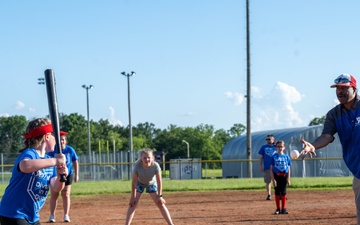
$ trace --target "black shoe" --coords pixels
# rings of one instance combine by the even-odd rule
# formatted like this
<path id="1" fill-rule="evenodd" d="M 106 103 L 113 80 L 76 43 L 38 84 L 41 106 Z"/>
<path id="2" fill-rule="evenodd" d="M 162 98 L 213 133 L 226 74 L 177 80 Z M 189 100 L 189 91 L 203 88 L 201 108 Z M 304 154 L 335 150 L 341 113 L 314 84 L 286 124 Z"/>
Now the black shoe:
<path id="1" fill-rule="evenodd" d="M 267 200 L 271 200 L 271 195 L 268 195 L 266 199 Z"/>
<path id="2" fill-rule="evenodd" d="M 280 209 L 275 209 L 277 210 L 273 213 L 277 215 L 280 214 Z"/>
<path id="3" fill-rule="evenodd" d="M 282 209 L 281 214 L 289 214 L 289 213 L 286 209 Z"/>

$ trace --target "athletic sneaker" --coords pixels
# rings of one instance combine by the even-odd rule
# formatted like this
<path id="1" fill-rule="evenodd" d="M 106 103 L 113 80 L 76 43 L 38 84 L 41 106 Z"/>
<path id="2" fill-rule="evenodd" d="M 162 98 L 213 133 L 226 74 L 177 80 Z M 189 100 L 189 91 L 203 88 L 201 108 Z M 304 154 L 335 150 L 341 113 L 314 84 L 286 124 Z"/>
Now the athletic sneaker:
<path id="1" fill-rule="evenodd" d="M 267 200 L 271 200 L 271 195 L 268 195 L 266 199 Z"/>
<path id="2" fill-rule="evenodd" d="M 54 215 L 50 215 L 49 220 L 50 223 L 56 222 L 55 217 Z"/>
<path id="3" fill-rule="evenodd" d="M 286 209 L 282 209 L 281 214 L 289 214 L 289 213 Z"/>
<path id="4" fill-rule="evenodd" d="M 275 209 L 277 210 L 273 213 L 277 215 L 280 214 L 280 209 Z"/>
<path id="5" fill-rule="evenodd" d="M 64 217 L 64 222 L 70 222 L 70 218 L 69 215 L 66 214 Z"/>

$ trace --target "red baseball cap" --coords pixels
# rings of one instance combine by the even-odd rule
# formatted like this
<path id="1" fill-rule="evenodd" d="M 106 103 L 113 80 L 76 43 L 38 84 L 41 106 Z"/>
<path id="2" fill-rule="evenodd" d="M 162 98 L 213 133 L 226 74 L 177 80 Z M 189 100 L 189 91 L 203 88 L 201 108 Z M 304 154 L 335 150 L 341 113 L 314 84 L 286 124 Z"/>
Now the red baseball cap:
<path id="1" fill-rule="evenodd" d="M 348 74 L 341 74 L 334 80 L 334 84 L 329 87 L 333 88 L 339 86 L 347 86 L 357 88 L 356 81 L 356 80 L 352 75 Z"/>
<path id="2" fill-rule="evenodd" d="M 69 132 L 60 131 L 60 136 L 67 135 L 68 133 Z"/>

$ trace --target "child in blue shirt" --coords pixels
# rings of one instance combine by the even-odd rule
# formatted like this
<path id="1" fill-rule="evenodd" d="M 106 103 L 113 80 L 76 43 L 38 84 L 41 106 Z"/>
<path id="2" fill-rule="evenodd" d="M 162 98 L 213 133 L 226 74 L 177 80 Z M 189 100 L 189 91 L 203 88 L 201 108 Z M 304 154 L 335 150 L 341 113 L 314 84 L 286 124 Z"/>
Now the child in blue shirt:
<path id="1" fill-rule="evenodd" d="M 20 154 L 17 158 L 14 164 L 10 181 L 2 197 L 0 204 L 0 223 L 6 225 L 39 225 L 40 214 L 39 213 L 46 200 L 50 187 L 59 191 L 64 188 L 64 183 L 60 181 L 60 177 L 56 174 L 63 174 L 66 176 L 68 172 L 65 163 L 65 155 L 59 154 L 54 158 L 47 157 L 46 152 L 50 151 L 54 151 L 55 143 L 55 138 L 53 134 L 53 130 L 50 119 L 44 118 L 39 118 L 32 121 L 28 124 L 24 138 L 25 149 L 20 150 Z"/>
<path id="2" fill-rule="evenodd" d="M 276 142 L 277 153 L 272 156 L 270 167 L 271 175 L 275 192 L 275 196 L 276 210 L 274 214 L 288 214 L 286 207 L 286 203 L 287 199 L 286 194 L 286 186 L 291 185 L 290 178 L 290 168 L 292 164 L 290 157 L 284 153 L 285 145 L 284 141 L 280 140 Z M 282 210 L 280 210 L 280 200 L 282 204 Z"/>
<path id="3" fill-rule="evenodd" d="M 68 170 L 68 175 L 66 180 L 64 189 L 61 192 L 63 206 L 64 214 L 64 222 L 70 222 L 70 215 L 69 217 L 71 199 L 70 198 L 72 183 L 73 181 L 78 182 L 79 178 L 79 166 L 78 157 L 73 147 L 68 145 L 67 144 L 67 132 L 60 131 L 60 146 L 62 150 L 62 154 L 64 154 L 66 158 L 66 163 Z M 49 222 L 56 222 L 55 218 L 55 214 L 59 192 L 51 190 L 50 205 L 50 213 Z M 52 157 L 56 155 L 55 151 L 53 152 L 49 152 L 48 155 Z"/>

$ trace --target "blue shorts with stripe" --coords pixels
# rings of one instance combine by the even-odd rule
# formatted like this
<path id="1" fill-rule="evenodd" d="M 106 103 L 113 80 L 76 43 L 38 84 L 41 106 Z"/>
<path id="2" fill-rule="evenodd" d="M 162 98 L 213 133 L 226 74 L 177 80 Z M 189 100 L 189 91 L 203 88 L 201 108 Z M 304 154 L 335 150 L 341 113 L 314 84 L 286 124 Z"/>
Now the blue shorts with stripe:
<path id="1" fill-rule="evenodd" d="M 141 193 L 145 192 L 143 191 L 146 190 L 146 193 L 155 193 L 159 190 L 158 189 L 156 184 L 152 185 L 148 185 L 147 188 L 145 185 L 138 183 L 136 187 L 136 191 L 140 193 Z"/>

